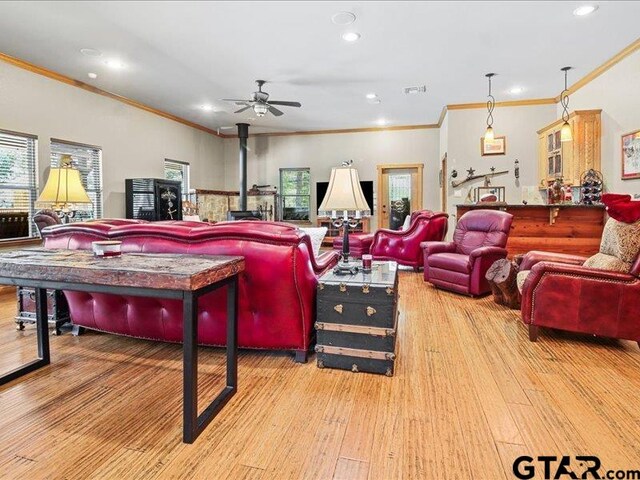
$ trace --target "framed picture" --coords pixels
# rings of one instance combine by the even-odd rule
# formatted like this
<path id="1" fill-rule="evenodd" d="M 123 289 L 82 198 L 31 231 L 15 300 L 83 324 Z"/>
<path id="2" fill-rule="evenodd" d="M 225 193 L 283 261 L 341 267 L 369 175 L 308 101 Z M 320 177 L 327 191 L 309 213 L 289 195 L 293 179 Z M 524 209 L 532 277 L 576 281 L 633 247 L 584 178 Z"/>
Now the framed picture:
<path id="1" fill-rule="evenodd" d="M 481 137 L 481 156 L 496 155 L 506 155 L 506 136 L 500 136 L 489 142 L 485 142 L 484 137 Z"/>
<path id="2" fill-rule="evenodd" d="M 623 180 L 640 178 L 640 130 L 639 130 L 622 135 L 621 142 L 622 173 L 621 177 Z"/>

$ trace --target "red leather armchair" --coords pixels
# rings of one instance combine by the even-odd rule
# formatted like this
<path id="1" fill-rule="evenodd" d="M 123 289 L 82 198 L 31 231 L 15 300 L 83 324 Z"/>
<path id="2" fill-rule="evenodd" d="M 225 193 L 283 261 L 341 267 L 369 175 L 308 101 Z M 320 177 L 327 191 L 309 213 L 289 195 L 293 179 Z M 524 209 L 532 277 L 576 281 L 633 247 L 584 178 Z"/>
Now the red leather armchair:
<path id="1" fill-rule="evenodd" d="M 505 212 L 493 210 L 473 210 L 460 217 L 454 233 L 452 242 L 425 242 L 421 244 L 424 256 L 424 279 L 437 287 L 472 296 L 479 296 L 489 292 L 490 288 L 485 277 L 486 272 L 494 262 L 507 256 L 507 251 L 505 247 L 512 221 L 512 215 Z"/>
<path id="2" fill-rule="evenodd" d="M 637 256 L 629 273 L 622 273 L 585 267 L 582 265 L 586 258 L 576 256 L 533 251 L 524 256 L 519 270 L 531 270 L 523 284 L 521 310 L 523 322 L 528 326 L 530 341 L 537 341 L 539 326 L 640 342 L 640 255 Z"/>
<path id="3" fill-rule="evenodd" d="M 409 266 L 417 270 L 423 266 L 423 256 L 420 242 L 431 241 L 441 241 L 445 238 L 448 227 L 448 213 L 437 213 L 427 210 L 412 212 L 409 228 L 403 231 L 398 231 L 386 229 L 379 229 L 375 232 L 370 252 L 375 260 L 393 260 L 402 265 Z"/>
<path id="4" fill-rule="evenodd" d="M 238 338 L 240 347 L 261 349 L 292 350 L 296 352 L 296 359 L 304 361 L 313 333 L 317 279 L 323 272 L 337 264 L 338 252 L 328 252 L 315 259 L 309 237 L 294 226 L 282 223 L 246 221 L 222 222 L 213 225 L 199 222 L 179 221 L 148 222 L 140 221 L 112 220 L 52 226 L 42 230 L 46 248 L 91 249 L 91 241 L 108 239 L 122 241 L 122 252 L 179 253 L 210 255 L 224 254 L 245 256 L 246 269 L 239 277 Z M 182 309 L 180 301 L 173 300 L 76 292 L 66 292 L 73 324 L 92 329 L 141 338 L 174 342 L 182 342 Z M 224 345 L 226 340 L 225 307 L 225 289 L 220 289 L 202 297 L 199 307 L 198 333 L 199 343 L 206 345 Z"/>

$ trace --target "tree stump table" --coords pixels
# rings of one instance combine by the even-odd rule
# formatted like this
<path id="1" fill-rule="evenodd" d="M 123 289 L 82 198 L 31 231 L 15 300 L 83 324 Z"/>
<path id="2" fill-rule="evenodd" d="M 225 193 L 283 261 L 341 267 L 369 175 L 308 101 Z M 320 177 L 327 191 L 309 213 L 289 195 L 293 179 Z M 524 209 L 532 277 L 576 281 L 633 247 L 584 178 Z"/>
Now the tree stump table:
<path id="1" fill-rule="evenodd" d="M 517 276 L 522 259 L 521 255 L 515 257 L 513 261 L 506 259 L 501 259 L 495 262 L 488 270 L 485 277 L 489 283 L 493 296 L 494 302 L 508 307 L 512 309 L 519 309 L 521 302 L 521 295 L 517 287 Z"/>

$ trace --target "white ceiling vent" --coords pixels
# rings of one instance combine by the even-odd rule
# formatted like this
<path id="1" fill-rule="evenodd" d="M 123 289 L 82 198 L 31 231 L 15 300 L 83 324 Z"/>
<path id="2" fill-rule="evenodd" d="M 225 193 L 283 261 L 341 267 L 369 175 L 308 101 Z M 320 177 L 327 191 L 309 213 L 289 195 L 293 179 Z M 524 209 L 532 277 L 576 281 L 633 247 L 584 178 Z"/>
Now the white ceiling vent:
<path id="1" fill-rule="evenodd" d="M 404 92 L 406 95 L 422 93 L 426 93 L 426 85 L 422 85 L 420 86 L 414 86 L 406 87 L 404 88 Z"/>

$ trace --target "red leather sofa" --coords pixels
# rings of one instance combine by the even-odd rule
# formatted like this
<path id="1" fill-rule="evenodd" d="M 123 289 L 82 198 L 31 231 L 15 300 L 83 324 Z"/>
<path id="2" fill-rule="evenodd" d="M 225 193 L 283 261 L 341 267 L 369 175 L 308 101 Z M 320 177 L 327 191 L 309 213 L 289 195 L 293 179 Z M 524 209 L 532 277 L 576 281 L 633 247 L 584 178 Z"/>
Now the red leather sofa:
<path id="1" fill-rule="evenodd" d="M 455 229 L 452 242 L 422 242 L 422 246 L 424 254 L 424 280 L 438 287 L 467 295 L 478 296 L 488 293 L 490 288 L 485 276 L 486 272 L 494 262 L 507 256 L 506 245 L 513 217 L 509 213 L 493 210 L 474 210 L 466 213 L 460 217 Z"/>
<path id="2" fill-rule="evenodd" d="M 448 227 L 448 213 L 437 213 L 427 210 L 412 212 L 408 230 L 400 231 L 385 229 L 378 229 L 374 234 L 357 234 L 349 236 L 351 256 L 360 258 L 363 253 L 370 253 L 375 260 L 386 260 L 395 261 L 402 265 L 409 266 L 417 270 L 423 266 L 423 254 L 420 246 L 421 242 L 430 241 L 441 241 L 445 238 Z M 335 237 L 333 244 L 335 250 L 342 251 L 343 237 Z"/>
<path id="3" fill-rule="evenodd" d="M 538 335 L 539 327 L 546 327 L 613 338 L 631 340 L 640 342 L 640 254 L 636 258 L 629 273 L 624 273 L 584 267 L 583 264 L 588 258 L 571 255 L 533 251 L 525 255 L 520 266 L 521 271 L 530 270 L 523 285 L 521 310 L 523 322 L 528 326 L 530 340 L 535 341 Z"/>
<path id="4" fill-rule="evenodd" d="M 241 221 L 206 224 L 199 222 L 177 221 L 154 222 L 110 220 L 47 227 L 42 231 L 46 248 L 91 249 L 91 241 L 110 239 L 122 241 L 122 252 L 179 253 L 216 255 L 221 254 L 245 256 L 246 268 L 239 278 L 238 337 L 240 347 L 260 349 L 292 350 L 296 352 L 296 360 L 304 362 L 312 338 L 315 315 L 317 277 L 337 263 L 338 252 L 328 252 L 315 259 L 308 236 L 292 225 L 272 222 Z M 175 342 L 182 342 L 182 310 L 181 301 L 77 292 L 66 292 L 73 324 L 96 330 L 148 339 Z M 225 288 L 201 297 L 198 330 L 199 342 L 204 345 L 225 345 Z"/>

